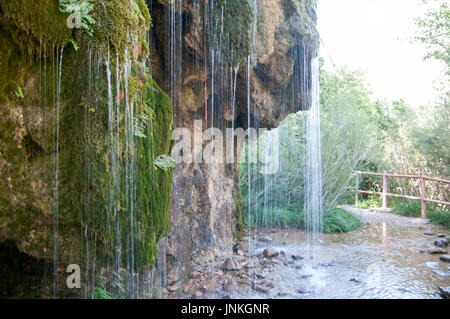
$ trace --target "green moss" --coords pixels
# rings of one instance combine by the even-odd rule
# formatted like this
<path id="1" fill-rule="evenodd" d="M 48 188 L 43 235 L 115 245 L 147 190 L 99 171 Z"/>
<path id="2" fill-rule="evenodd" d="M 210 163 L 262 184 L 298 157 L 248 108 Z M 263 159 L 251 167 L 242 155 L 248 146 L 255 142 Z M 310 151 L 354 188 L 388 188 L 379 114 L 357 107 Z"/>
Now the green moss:
<path id="1" fill-rule="evenodd" d="M 41 137 L 42 156 L 32 159 L 15 139 L 16 121 L 9 119 L 11 105 L 26 108 L 40 105 L 43 112 L 49 115 L 55 113 L 57 61 L 52 55 L 52 49 L 65 46 L 72 36 L 79 47 L 77 52 L 69 45 L 65 47 L 63 56 L 58 151 L 59 163 L 58 214 L 59 222 L 59 262 L 85 264 L 87 247 L 99 266 L 104 266 L 116 256 L 118 248 L 122 247 L 122 264 L 129 262 L 131 254 L 129 241 L 132 228 L 134 233 L 135 269 L 152 266 L 156 260 L 158 240 L 168 232 L 172 182 L 172 171 L 163 171 L 154 167 L 153 159 L 162 154 L 170 154 L 173 113 L 170 99 L 147 74 L 142 77 L 142 66 L 147 57 L 148 49 L 145 35 L 151 21 L 145 1 L 112 0 L 94 1 L 95 8 L 93 12 L 96 21 L 92 38 L 81 30 L 73 31 L 66 27 L 66 15 L 58 12 L 58 0 L 16 1 L 0 0 L 1 43 L 0 62 L 0 161 L 5 157 L 9 166 L 7 170 L 0 165 L 2 177 L 0 195 L 0 223 L 7 227 L 0 235 L 0 241 L 12 239 L 17 243 L 26 242 L 25 252 L 51 260 L 53 254 L 54 172 L 56 146 L 54 142 L 55 122 L 51 121 Z M 145 114 L 152 120 L 145 125 L 146 138 L 133 137 L 135 147 L 128 152 L 125 147 L 124 104 L 120 106 L 120 127 L 119 138 L 108 133 L 108 110 L 106 73 L 103 62 L 110 51 L 112 71 L 115 75 L 116 52 L 119 56 L 119 64 L 122 70 L 126 48 L 135 73 L 129 76 L 129 101 L 133 103 L 135 115 Z M 124 170 L 128 156 L 134 156 L 134 183 L 136 191 L 132 219 L 129 197 L 130 181 Z M 37 199 L 32 186 L 39 179 L 46 180 L 48 199 Z M 23 87 L 25 82 L 35 83 L 24 92 L 26 99 L 15 99 L 13 93 L 19 85 Z M 11 201 L 11 190 L 23 199 L 19 206 Z M 117 174 L 112 170 L 111 153 L 112 145 L 117 163 Z M 39 176 L 29 176 L 29 168 L 34 165 L 40 168 Z M 120 239 L 118 242 L 114 226 L 118 223 L 120 227 Z M 112 194 L 112 187 L 118 185 L 121 195 Z M 37 209 L 35 201 L 41 201 L 45 211 Z M 114 208 L 117 214 L 116 219 L 110 213 Z M 121 79 L 121 92 L 125 83 Z"/>
<path id="2" fill-rule="evenodd" d="M 59 7 L 59 2 L 56 0 L 35 0 L 31 1 L 27 0 L 0 0 L 0 22 L 4 29 L 14 41 L 25 52 L 37 54 L 40 43 L 40 39 L 47 43 L 47 46 L 55 45 L 64 46 L 72 34 L 72 30 L 68 28 L 66 23 L 67 15 L 60 12 Z"/>
<path id="3" fill-rule="evenodd" d="M 253 27 L 254 11 L 250 2 L 246 0 L 245 1 L 237 0 L 229 0 L 225 3 L 220 2 L 215 5 L 224 7 L 224 18 L 222 21 L 222 16 L 220 15 L 221 9 L 215 9 L 216 14 L 214 24 L 214 25 L 218 25 L 216 32 L 221 32 L 223 26 L 223 35 L 225 39 L 226 47 L 222 47 L 222 49 L 228 62 L 232 65 L 237 65 L 251 53 L 251 38 Z M 211 35 L 218 43 L 220 37 L 218 35 Z"/>

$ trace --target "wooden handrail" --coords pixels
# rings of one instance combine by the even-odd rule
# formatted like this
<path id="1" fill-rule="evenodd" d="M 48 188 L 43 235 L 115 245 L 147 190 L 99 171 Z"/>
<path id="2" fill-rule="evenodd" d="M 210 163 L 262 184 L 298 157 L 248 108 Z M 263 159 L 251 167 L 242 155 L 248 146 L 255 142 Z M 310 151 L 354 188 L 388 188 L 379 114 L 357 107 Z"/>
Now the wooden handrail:
<path id="1" fill-rule="evenodd" d="M 386 177 L 399 178 L 419 179 L 423 178 L 425 180 L 435 181 L 444 183 L 449 184 L 450 184 L 450 180 L 443 179 L 430 177 L 426 176 L 417 175 L 413 175 L 393 174 L 388 174 L 387 172 Z M 378 176 L 382 176 L 385 174 L 381 173 L 366 172 L 360 171 L 354 171 L 353 173 L 357 175 L 365 175 Z"/>
<path id="2" fill-rule="evenodd" d="M 420 175 L 389 174 L 385 171 L 382 173 L 378 173 L 358 171 L 353 171 L 356 176 L 355 203 L 355 205 L 358 201 L 358 193 L 369 194 L 374 195 L 378 195 L 382 197 L 383 208 L 387 209 L 387 198 L 390 197 L 401 198 L 413 200 L 421 200 L 421 212 L 422 218 L 426 218 L 426 202 L 433 203 L 443 205 L 450 205 L 450 202 L 445 201 L 433 200 L 425 198 L 426 194 L 426 180 L 439 182 L 447 184 L 450 184 L 450 180 L 448 180 Z M 393 194 L 388 192 L 388 178 L 400 178 L 419 179 L 420 197 L 407 195 L 403 195 Z M 380 176 L 383 177 L 383 188 L 382 192 L 363 191 L 358 189 L 359 185 L 359 181 L 358 176 L 360 175 Z"/>

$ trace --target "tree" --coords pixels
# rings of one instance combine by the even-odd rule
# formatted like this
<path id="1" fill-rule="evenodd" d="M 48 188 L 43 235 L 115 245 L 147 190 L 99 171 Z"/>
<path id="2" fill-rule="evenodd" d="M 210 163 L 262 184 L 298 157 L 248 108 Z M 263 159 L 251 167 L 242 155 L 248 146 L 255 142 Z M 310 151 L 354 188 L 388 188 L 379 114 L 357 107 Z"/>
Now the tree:
<path id="1" fill-rule="evenodd" d="M 426 12 L 424 16 L 416 18 L 415 21 L 417 28 L 417 33 L 414 39 L 419 42 L 425 45 L 427 52 L 426 58 L 432 58 L 443 61 L 445 63 L 450 67 L 450 10 L 448 0 L 440 0 L 433 2 L 434 5 Z M 424 1 L 425 3 L 429 3 L 429 1 Z"/>

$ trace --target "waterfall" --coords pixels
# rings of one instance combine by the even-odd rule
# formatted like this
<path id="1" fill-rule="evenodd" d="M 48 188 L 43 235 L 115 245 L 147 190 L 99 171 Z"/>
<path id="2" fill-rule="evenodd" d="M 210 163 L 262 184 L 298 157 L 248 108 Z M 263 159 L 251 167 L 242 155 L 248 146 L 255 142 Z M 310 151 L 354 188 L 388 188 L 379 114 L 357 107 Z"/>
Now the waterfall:
<path id="1" fill-rule="evenodd" d="M 308 115 L 307 130 L 306 160 L 305 181 L 304 221 L 307 234 L 307 240 L 309 245 L 313 245 L 317 244 L 323 231 L 322 182 L 321 136 L 320 119 L 320 86 L 319 59 L 315 58 L 312 62 L 311 69 L 312 86 L 311 91 L 311 108 Z M 317 263 L 319 257 L 315 249 L 313 249 L 312 256 L 313 260 Z"/>
<path id="2" fill-rule="evenodd" d="M 58 246 L 59 224 L 59 149 L 60 127 L 61 96 L 61 82 L 62 68 L 63 52 L 63 48 L 59 49 L 57 46 L 56 51 L 56 99 L 55 122 L 55 152 L 54 191 L 54 222 L 53 255 L 53 261 L 54 265 L 53 269 L 54 273 L 54 285 L 53 289 L 54 297 L 57 297 L 58 277 Z"/>

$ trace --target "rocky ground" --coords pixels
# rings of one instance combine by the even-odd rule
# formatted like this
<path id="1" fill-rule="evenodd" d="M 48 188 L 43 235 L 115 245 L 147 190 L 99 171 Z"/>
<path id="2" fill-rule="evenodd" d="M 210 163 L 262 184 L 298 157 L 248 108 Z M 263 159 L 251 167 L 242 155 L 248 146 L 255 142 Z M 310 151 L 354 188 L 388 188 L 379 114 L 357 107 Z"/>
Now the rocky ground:
<path id="1" fill-rule="evenodd" d="M 348 206 L 344 208 L 360 217 L 363 222 L 362 228 L 351 234 L 325 234 L 321 242 L 324 258 L 315 267 L 310 267 L 311 252 L 304 245 L 305 233 L 299 230 L 287 229 L 262 230 L 246 236 L 233 247 L 233 254 L 217 250 L 213 253 L 197 252 L 200 257 L 191 265 L 192 273 L 185 280 L 178 282 L 168 280 L 167 288 L 163 288 L 163 295 L 168 298 L 312 298 L 340 297 L 332 289 L 340 290 L 342 285 L 350 293 L 348 297 L 373 298 L 371 297 L 390 298 L 427 297 L 425 298 L 449 297 L 450 259 L 448 252 L 448 229 L 431 224 L 426 220 L 396 216 L 392 214 L 352 208 Z M 370 276 L 365 275 L 369 259 L 374 264 L 380 263 L 383 279 L 387 282 L 380 285 L 392 285 L 392 289 L 379 288 L 378 294 L 374 294 Z M 409 281 L 415 285 L 402 287 L 403 283 Z M 321 281 L 326 283 L 321 287 Z"/>

